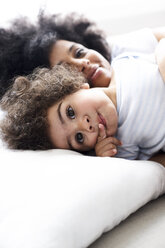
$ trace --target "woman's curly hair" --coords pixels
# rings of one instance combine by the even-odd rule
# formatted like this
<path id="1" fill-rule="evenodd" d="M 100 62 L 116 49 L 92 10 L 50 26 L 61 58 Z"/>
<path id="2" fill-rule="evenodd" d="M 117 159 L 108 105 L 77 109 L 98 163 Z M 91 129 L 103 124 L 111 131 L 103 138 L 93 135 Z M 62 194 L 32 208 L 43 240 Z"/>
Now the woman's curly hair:
<path id="1" fill-rule="evenodd" d="M 56 65 L 53 69 L 43 68 L 38 68 L 30 75 L 26 77 L 17 77 L 14 82 L 13 86 L 8 90 L 2 98 L 0 104 L 1 109 L 5 112 L 5 116 L 0 124 L 0 131 L 2 139 L 7 144 L 9 149 L 36 150 L 45 150 L 54 148 L 50 140 L 48 131 L 49 127 L 47 116 L 48 108 L 58 102 L 66 96 L 76 91 L 81 88 L 82 84 L 86 82 L 86 80 L 82 73 L 78 72 L 75 67 L 67 65 Z"/>
<path id="2" fill-rule="evenodd" d="M 2 96 L 12 82 L 11 81 L 12 78 L 19 75 L 27 75 L 33 71 L 37 67 L 49 67 L 49 57 L 52 47 L 56 42 L 57 40 L 62 39 L 71 41 L 79 43 L 87 47 L 87 48 L 95 50 L 102 54 L 110 63 L 111 57 L 109 46 L 102 31 L 98 30 L 95 24 L 84 17 L 73 13 L 64 17 L 61 14 L 47 15 L 43 11 L 39 11 L 38 20 L 35 24 L 30 23 L 26 18 L 19 18 L 14 21 L 9 29 L 0 28 L 0 97 Z"/>

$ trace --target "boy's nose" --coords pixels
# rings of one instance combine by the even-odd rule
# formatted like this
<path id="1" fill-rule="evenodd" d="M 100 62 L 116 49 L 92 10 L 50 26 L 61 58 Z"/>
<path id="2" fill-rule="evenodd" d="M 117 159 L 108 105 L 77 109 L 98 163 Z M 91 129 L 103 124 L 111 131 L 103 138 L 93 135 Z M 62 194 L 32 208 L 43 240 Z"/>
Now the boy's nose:
<path id="1" fill-rule="evenodd" d="M 81 129 L 82 129 L 89 132 L 94 132 L 95 130 L 94 126 L 93 126 L 89 117 L 88 116 L 84 116 L 83 120 L 82 121 L 81 119 L 79 124 Z"/>

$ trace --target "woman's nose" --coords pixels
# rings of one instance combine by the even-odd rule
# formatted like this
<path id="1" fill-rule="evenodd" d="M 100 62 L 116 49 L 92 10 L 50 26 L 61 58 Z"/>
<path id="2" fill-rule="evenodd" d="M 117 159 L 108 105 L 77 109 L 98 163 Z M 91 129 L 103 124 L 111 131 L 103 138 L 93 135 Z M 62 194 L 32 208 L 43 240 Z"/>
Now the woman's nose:
<path id="1" fill-rule="evenodd" d="M 90 64 L 88 59 L 82 59 L 81 64 L 81 72 L 84 72 L 84 74 L 86 70 L 89 66 L 89 64 Z"/>
<path id="2" fill-rule="evenodd" d="M 86 73 L 87 69 L 88 70 L 90 63 L 91 62 L 87 59 L 84 58 L 80 59 L 78 61 L 78 58 L 75 62 L 75 64 L 78 68 L 80 72 Z"/>
<path id="3" fill-rule="evenodd" d="M 90 132 L 94 132 L 95 130 L 94 126 L 93 126 L 89 117 L 88 116 L 84 116 L 83 120 L 80 120 L 80 125 L 81 127 L 80 128 L 86 131 Z"/>

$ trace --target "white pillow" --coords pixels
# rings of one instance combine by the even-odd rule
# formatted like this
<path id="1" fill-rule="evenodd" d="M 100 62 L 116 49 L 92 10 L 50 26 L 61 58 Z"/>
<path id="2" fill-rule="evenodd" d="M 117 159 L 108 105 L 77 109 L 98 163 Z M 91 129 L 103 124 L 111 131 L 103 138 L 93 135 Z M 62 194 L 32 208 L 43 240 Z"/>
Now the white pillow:
<path id="1" fill-rule="evenodd" d="M 111 229 L 132 213 L 152 199 L 154 199 L 165 192 L 165 168 L 154 162 L 142 161 L 131 161 L 115 158 L 88 157 L 75 152 L 63 150 L 56 150 L 41 152 L 17 151 L 1 150 L 1 156 L 0 173 L 0 247 L 7 248 L 80 248 L 88 246 L 105 232 Z"/>

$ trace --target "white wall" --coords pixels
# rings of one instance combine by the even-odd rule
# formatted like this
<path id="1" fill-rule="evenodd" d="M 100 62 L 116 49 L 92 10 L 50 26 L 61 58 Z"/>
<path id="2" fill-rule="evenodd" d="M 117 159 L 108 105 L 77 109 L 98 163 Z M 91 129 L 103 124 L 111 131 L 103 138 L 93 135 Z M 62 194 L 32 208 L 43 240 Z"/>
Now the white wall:
<path id="1" fill-rule="evenodd" d="M 61 12 L 66 13 L 73 11 L 79 12 L 84 14 L 91 19 L 97 22 L 100 27 L 105 29 L 109 34 L 116 34 L 125 32 L 147 26 L 152 27 L 161 26 L 165 26 L 165 0 L 98 0 L 59 0 L 27 0 L 25 3 L 25 0 L 3 0 L 3 4 L 1 4 L 0 13 L 0 26 L 7 25 L 8 21 L 13 18 L 20 15 L 24 15 L 29 17 L 33 20 L 35 20 L 37 15 L 40 8 L 45 7 L 48 13 L 57 13 Z"/>

